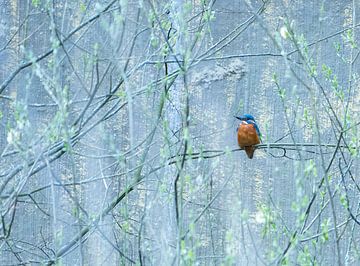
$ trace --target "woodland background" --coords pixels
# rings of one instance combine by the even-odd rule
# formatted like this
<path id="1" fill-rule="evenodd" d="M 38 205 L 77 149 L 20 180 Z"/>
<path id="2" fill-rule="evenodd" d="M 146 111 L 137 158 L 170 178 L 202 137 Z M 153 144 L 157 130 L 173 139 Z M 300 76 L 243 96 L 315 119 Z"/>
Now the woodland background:
<path id="1" fill-rule="evenodd" d="M 360 122 L 359 57 L 359 1 L 253 0 L 179 0 L 167 1 L 145 0 L 63 0 L 0 0 L 0 265 L 318 265 L 360 265 L 360 247 L 359 126 Z M 253 113 L 262 132 L 262 142 L 251 161 L 237 146 L 235 114 Z"/>

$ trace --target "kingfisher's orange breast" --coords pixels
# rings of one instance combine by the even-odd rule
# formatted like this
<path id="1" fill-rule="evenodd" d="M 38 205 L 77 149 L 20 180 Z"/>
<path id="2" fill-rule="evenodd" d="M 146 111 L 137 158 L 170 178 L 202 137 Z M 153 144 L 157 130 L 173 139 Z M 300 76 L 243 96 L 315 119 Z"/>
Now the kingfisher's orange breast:
<path id="1" fill-rule="evenodd" d="M 260 141 L 255 128 L 252 124 L 240 124 L 238 130 L 237 134 L 238 142 L 239 146 L 242 148 L 249 146 L 255 145 L 260 143 Z"/>

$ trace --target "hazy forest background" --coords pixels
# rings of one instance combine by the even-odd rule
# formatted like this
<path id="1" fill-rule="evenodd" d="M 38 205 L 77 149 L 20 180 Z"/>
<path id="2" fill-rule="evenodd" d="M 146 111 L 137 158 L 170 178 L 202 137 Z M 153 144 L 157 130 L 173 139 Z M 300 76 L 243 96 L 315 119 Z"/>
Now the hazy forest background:
<path id="1" fill-rule="evenodd" d="M 253 0 L 61 0 L 0 0 L 0 265 L 360 265 L 360 167 L 359 158 L 360 94 L 359 1 Z M 245 113 L 253 113 L 262 132 L 262 141 L 251 161 L 237 145 L 236 135 L 237 120 L 233 117 Z"/>

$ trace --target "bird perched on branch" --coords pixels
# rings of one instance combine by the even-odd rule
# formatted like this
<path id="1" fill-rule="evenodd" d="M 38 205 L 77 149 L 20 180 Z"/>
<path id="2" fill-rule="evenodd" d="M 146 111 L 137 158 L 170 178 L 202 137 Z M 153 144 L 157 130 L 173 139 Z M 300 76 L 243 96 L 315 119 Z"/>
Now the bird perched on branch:
<path id="1" fill-rule="evenodd" d="M 254 145 L 259 144 L 260 140 L 261 134 L 253 116 L 249 114 L 245 114 L 242 116 L 234 116 L 241 121 L 237 129 L 237 138 L 239 146 L 243 149 L 245 149 L 246 155 L 247 153 L 248 158 L 252 159 L 255 149 Z"/>

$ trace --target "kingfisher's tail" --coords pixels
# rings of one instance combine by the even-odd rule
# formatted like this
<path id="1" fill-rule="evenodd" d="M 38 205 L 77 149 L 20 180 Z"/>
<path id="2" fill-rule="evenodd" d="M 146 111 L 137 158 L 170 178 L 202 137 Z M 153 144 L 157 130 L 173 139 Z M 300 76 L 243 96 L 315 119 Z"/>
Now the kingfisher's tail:
<path id="1" fill-rule="evenodd" d="M 252 159 L 254 154 L 255 148 L 254 146 L 248 146 L 244 147 L 246 153 L 249 159 Z"/>

